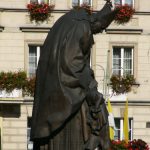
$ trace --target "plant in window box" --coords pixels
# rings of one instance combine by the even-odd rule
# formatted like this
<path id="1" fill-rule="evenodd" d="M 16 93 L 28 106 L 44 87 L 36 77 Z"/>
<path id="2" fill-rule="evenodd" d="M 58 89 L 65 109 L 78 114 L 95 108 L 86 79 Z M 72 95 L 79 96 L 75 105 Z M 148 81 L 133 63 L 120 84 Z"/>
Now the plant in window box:
<path id="1" fill-rule="evenodd" d="M 36 23 L 43 22 L 44 22 L 46 19 L 47 21 L 50 16 L 51 11 L 54 9 L 54 5 L 50 5 L 45 3 L 38 4 L 40 3 L 31 3 L 27 5 L 27 8 L 29 12 L 30 16 L 30 20 L 33 21 L 35 20 Z"/>
<path id="2" fill-rule="evenodd" d="M 135 11 L 132 7 L 133 6 L 131 6 L 127 4 L 123 5 L 120 5 L 116 6 L 115 10 L 116 9 L 119 9 L 119 11 L 117 15 L 116 16 L 114 22 L 115 20 L 115 23 L 119 24 L 123 24 L 128 23 L 131 19 Z"/>
<path id="3" fill-rule="evenodd" d="M 24 88 L 26 80 L 26 73 L 24 71 L 20 71 L 18 72 L 0 72 L 0 90 L 1 92 L 0 97 L 10 97 L 8 96 L 17 97 L 14 95 L 19 95 L 19 91 Z"/>
<path id="4" fill-rule="evenodd" d="M 124 140 L 122 141 L 118 140 L 118 141 L 113 140 L 111 141 L 112 145 L 112 146 L 110 150 L 128 150 L 128 145 Z"/>
<path id="5" fill-rule="evenodd" d="M 127 93 L 131 91 L 131 87 L 132 87 L 134 83 L 135 85 L 135 79 L 133 75 L 119 76 L 121 75 L 112 75 L 110 79 L 110 85 L 112 89 L 113 93 L 116 93 L 116 95 Z"/>
<path id="6" fill-rule="evenodd" d="M 35 77 L 31 77 L 26 79 L 26 83 L 23 90 L 23 94 L 26 95 L 30 96 L 34 96 L 35 83 L 36 77 L 34 76 Z"/>
<path id="7" fill-rule="evenodd" d="M 135 138 L 133 141 L 129 141 L 127 144 L 123 139 L 122 141 L 118 140 L 117 141 L 113 140 L 111 141 L 111 145 L 112 145 L 110 150 L 150 150 L 150 149 L 147 143 L 144 141 L 140 139 L 136 140 Z"/>
<path id="8" fill-rule="evenodd" d="M 0 72 L 0 97 L 19 97 L 15 95 L 19 95 L 19 96 L 21 95 L 14 92 L 17 92 L 22 91 L 23 95 L 33 96 L 34 94 L 35 81 L 35 77 L 29 78 L 27 78 L 26 72 L 22 71 L 18 71 L 20 72 Z"/>
<path id="9" fill-rule="evenodd" d="M 128 145 L 128 149 L 131 150 L 135 150 L 133 149 L 138 150 L 150 150 L 150 149 L 147 143 L 144 141 L 140 139 L 136 139 L 138 140 L 135 139 L 134 140 L 129 142 Z"/>

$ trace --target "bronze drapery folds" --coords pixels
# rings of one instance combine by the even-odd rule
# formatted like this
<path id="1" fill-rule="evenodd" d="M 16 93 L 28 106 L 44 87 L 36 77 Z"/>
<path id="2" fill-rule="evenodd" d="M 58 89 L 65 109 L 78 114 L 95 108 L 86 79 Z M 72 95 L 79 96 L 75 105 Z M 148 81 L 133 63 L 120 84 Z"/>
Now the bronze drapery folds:
<path id="1" fill-rule="evenodd" d="M 91 48 L 94 43 L 93 34 L 101 32 L 108 27 L 113 20 L 117 12 L 111 10 L 111 4 L 108 0 L 103 8 L 100 12 L 89 14 L 85 9 L 72 10 L 67 13 L 58 19 L 48 34 L 43 46 L 40 57 L 36 75 L 36 84 L 35 91 L 33 112 L 31 132 L 31 139 L 34 143 L 34 150 L 85 150 L 83 149 L 93 150 L 98 147 L 103 150 L 107 150 L 110 146 L 108 123 L 108 114 L 102 94 L 97 91 L 97 83 L 94 77 L 94 73 L 90 67 L 90 56 Z"/>

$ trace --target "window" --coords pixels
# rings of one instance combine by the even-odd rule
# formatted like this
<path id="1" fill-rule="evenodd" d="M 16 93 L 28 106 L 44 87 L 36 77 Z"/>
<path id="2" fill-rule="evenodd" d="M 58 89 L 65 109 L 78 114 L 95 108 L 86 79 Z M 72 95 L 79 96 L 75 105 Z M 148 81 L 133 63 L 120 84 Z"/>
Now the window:
<path id="1" fill-rule="evenodd" d="M 42 3 L 50 3 L 50 0 L 30 0 L 30 2 L 34 2 L 33 3 L 35 2 Z"/>
<path id="2" fill-rule="evenodd" d="M 29 45 L 29 72 L 28 70 L 29 74 L 29 77 L 35 76 L 36 71 L 39 59 L 41 46 Z"/>
<path id="3" fill-rule="evenodd" d="M 83 4 L 86 4 L 91 6 L 92 4 L 92 0 L 72 0 L 72 6 L 79 6 Z"/>
<path id="4" fill-rule="evenodd" d="M 31 125 L 31 117 L 28 117 L 27 120 L 27 150 L 33 150 L 33 143 L 34 142 L 30 141 L 30 139 Z"/>
<path id="5" fill-rule="evenodd" d="M 123 140 L 124 139 L 123 130 L 123 118 L 115 118 L 115 131 L 114 140 Z M 133 140 L 133 118 L 129 118 L 129 140 Z"/>
<path id="6" fill-rule="evenodd" d="M 112 61 L 113 59 L 112 68 L 112 73 L 116 75 L 133 75 L 133 47 L 113 47 L 113 57 Z"/>
<path id="7" fill-rule="evenodd" d="M 115 7 L 117 5 L 123 5 L 127 4 L 133 6 L 134 6 L 134 0 L 114 0 Z"/>

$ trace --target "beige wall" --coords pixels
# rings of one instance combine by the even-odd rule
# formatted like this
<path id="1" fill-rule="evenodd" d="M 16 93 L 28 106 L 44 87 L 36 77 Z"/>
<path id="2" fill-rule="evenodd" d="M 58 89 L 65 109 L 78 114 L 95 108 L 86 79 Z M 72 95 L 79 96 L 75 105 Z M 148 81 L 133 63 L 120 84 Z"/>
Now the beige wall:
<path id="1" fill-rule="evenodd" d="M 2 127 L 3 125 L 2 140 L 2 150 L 26 150 L 27 146 L 27 117 L 31 116 L 31 108 L 33 108 L 29 105 L 24 105 L 16 104 L 10 105 L 7 104 L 2 106 L 3 110 L 3 120 Z"/>
<path id="2" fill-rule="evenodd" d="M 0 7 L 3 8 L 25 8 L 28 0 L 1 0 L 0 3 Z"/>
<path id="3" fill-rule="evenodd" d="M 0 70 L 3 71 L 11 71 L 20 70 L 18 69 L 24 70 L 24 37 L 22 33 L 13 33 L 7 32 L 9 33 L 0 33 L 1 37 L 0 35 Z"/>

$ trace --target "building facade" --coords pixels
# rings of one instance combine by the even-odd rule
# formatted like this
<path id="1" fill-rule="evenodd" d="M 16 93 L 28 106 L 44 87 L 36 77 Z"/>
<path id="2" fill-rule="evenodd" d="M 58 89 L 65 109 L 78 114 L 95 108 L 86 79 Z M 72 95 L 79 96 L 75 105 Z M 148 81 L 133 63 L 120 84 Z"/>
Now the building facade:
<path id="1" fill-rule="evenodd" d="M 98 88 L 103 94 L 107 101 L 109 97 L 113 108 L 113 112 L 115 119 L 115 139 L 123 139 L 123 114 L 125 106 L 125 101 L 128 97 L 129 109 L 129 115 L 130 139 L 142 139 L 150 144 L 150 68 L 150 1 L 144 0 L 113 0 L 113 5 L 123 3 L 121 4 L 129 3 L 135 10 L 135 14 L 129 23 L 124 25 L 118 25 L 113 22 L 109 28 L 104 32 L 94 36 L 95 43 L 92 49 L 91 65 L 95 73 L 96 79 L 98 82 Z M 6 72 L 11 71 L 13 72 L 21 70 L 26 71 L 29 77 L 34 75 L 40 54 L 40 49 L 46 37 L 48 32 L 56 20 L 71 9 L 75 5 L 81 4 L 85 2 L 92 6 L 94 11 L 101 9 L 106 2 L 102 0 L 60 0 L 38 0 L 38 2 L 47 2 L 55 5 L 54 11 L 51 14 L 49 20 L 39 24 L 30 21 L 29 14 L 27 10 L 27 4 L 37 0 L 1 0 L 0 3 L 0 72 L 2 71 Z M 4 94 L 0 93 L 0 116 L 1 146 L 2 150 L 32 150 L 32 144 L 29 139 L 30 129 L 30 124 L 32 113 L 33 98 L 25 96 L 24 98 L 21 94 L 17 91 L 13 94 Z M 118 96 L 112 96 L 111 89 L 109 82 L 109 77 L 113 74 L 117 74 L 121 75 L 126 74 L 133 74 L 139 86 L 133 86 L 132 91 L 127 94 L 123 94 Z"/>

